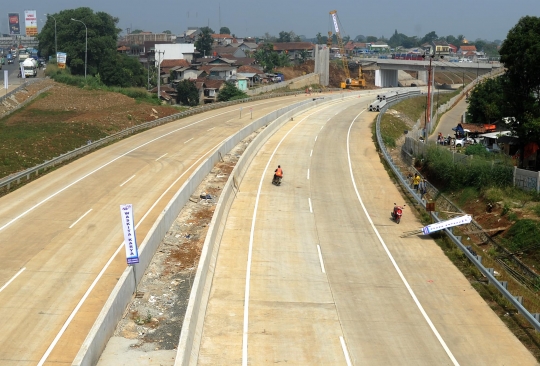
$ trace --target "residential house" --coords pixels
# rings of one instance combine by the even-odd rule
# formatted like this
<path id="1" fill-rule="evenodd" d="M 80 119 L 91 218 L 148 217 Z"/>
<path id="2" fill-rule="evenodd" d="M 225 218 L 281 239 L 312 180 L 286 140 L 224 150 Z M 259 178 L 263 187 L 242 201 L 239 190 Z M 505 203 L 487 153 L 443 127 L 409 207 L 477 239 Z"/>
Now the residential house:
<path id="1" fill-rule="evenodd" d="M 432 48 L 432 55 L 434 54 L 435 56 L 440 58 L 442 57 L 444 58 L 449 56 L 450 55 L 450 51 L 449 44 L 445 41 L 433 41 L 431 42 Z"/>
<path id="2" fill-rule="evenodd" d="M 457 53 L 458 49 L 458 47 L 454 45 L 450 44 L 449 45 L 449 51 L 451 55 L 455 55 Z"/>
<path id="3" fill-rule="evenodd" d="M 176 41 L 176 43 L 189 43 L 194 44 L 197 39 L 201 31 L 199 27 L 188 27 L 188 30 L 183 32 L 183 34 L 177 36 Z"/>
<path id="4" fill-rule="evenodd" d="M 163 60 L 161 63 L 161 69 L 162 73 L 169 74 L 172 69 L 180 67 L 181 68 L 188 68 L 191 66 L 189 62 L 187 60 L 183 59 L 176 59 L 172 60 Z"/>
<path id="5" fill-rule="evenodd" d="M 214 44 L 219 45 L 226 46 L 224 45 L 229 45 L 234 42 L 234 37 L 228 34 L 212 34 L 211 36 L 213 40 Z"/>
<path id="6" fill-rule="evenodd" d="M 314 44 L 309 42 L 277 42 L 273 44 L 274 50 L 278 53 L 284 53 L 288 54 L 289 58 L 293 60 L 301 58 L 301 55 L 304 51 L 307 52 L 308 58 L 312 58 L 314 53 Z M 263 47 L 263 44 L 259 44 L 258 49 Z"/>
<path id="7" fill-rule="evenodd" d="M 242 91 L 247 91 L 248 89 L 248 78 L 240 75 L 241 74 L 237 74 L 236 77 L 235 83 L 234 83 L 237 88 Z"/>
<path id="8" fill-rule="evenodd" d="M 262 68 L 254 66 L 248 65 L 243 65 L 245 66 L 240 66 L 237 70 L 237 75 L 248 79 L 248 85 L 251 86 L 262 83 L 263 79 L 265 78 L 265 74 Z"/>
<path id="9" fill-rule="evenodd" d="M 208 79 L 217 80 L 221 80 L 228 81 L 232 79 L 236 79 L 237 69 L 236 67 L 226 66 L 218 66 L 211 68 L 208 77 Z"/>
<path id="10" fill-rule="evenodd" d="M 247 55 L 251 55 L 255 52 L 256 52 L 258 45 L 255 43 L 249 42 L 245 42 L 240 44 L 239 44 L 238 48 L 239 48 Z"/>
<path id="11" fill-rule="evenodd" d="M 155 44 L 155 52 L 163 52 L 159 54 L 160 60 L 173 60 L 184 59 L 189 62 L 193 59 L 195 51 L 195 46 L 192 44 Z M 157 59 L 156 64 L 157 66 Z"/>
<path id="12" fill-rule="evenodd" d="M 201 105 L 202 104 L 217 102 L 218 95 L 220 90 L 224 87 L 225 81 L 226 80 L 199 79 L 195 81 L 200 84 L 203 89 L 202 98 L 200 98 Z"/>
<path id="13" fill-rule="evenodd" d="M 476 55 L 477 50 L 475 45 L 461 45 L 457 52 L 458 55 L 463 58 L 467 58 L 472 60 Z"/>
<path id="14" fill-rule="evenodd" d="M 229 45 L 227 46 L 214 46 L 212 49 L 212 55 L 205 55 L 207 56 L 211 56 L 216 57 L 224 55 L 224 54 L 233 56 L 233 58 L 245 58 L 246 54 L 242 48 Z"/>
<path id="15" fill-rule="evenodd" d="M 181 66 L 177 66 L 170 69 L 172 79 L 171 84 L 173 85 L 179 81 L 184 80 L 197 79 L 205 71 L 199 70 L 194 66 L 185 67 Z"/>
<path id="16" fill-rule="evenodd" d="M 388 51 L 389 49 L 389 47 L 387 43 L 382 41 L 378 41 L 370 44 L 369 47 L 371 51 L 376 52 L 381 52 Z"/>
<path id="17" fill-rule="evenodd" d="M 169 104 L 174 104 L 176 103 L 176 99 L 177 93 L 176 89 L 167 85 L 161 85 L 160 88 L 160 99 L 165 101 Z M 150 93 L 156 93 L 158 92 L 158 88 L 156 87 L 152 89 L 151 88 Z"/>

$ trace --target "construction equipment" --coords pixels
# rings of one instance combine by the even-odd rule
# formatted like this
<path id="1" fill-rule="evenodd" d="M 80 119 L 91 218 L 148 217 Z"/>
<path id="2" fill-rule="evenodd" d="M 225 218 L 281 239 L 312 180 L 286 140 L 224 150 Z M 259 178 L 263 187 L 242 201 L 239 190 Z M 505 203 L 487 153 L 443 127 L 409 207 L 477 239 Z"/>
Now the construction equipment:
<path id="1" fill-rule="evenodd" d="M 356 88 L 363 88 L 366 84 L 361 65 L 359 65 L 359 73 L 357 79 L 351 78 L 350 71 L 348 66 L 347 55 L 346 55 L 340 30 L 340 24 L 339 19 L 336 12 L 338 11 L 334 10 L 329 12 L 332 21 L 334 26 L 336 38 L 338 43 L 339 51 L 346 77 L 345 81 L 341 82 L 341 89 Z M 327 44 L 329 48 L 331 48 L 333 39 L 333 35 L 331 31 L 329 31 Z"/>

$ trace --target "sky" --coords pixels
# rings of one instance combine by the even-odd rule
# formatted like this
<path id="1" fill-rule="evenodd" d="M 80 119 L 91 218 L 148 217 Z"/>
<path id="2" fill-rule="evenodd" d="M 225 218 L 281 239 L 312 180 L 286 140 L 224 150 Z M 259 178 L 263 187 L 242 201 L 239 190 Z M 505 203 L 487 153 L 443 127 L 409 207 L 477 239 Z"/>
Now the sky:
<path id="1" fill-rule="evenodd" d="M 277 37 L 280 31 L 292 31 L 298 35 L 314 38 L 318 32 L 325 36 L 331 29 L 329 11 L 337 10 L 343 36 L 348 35 L 353 38 L 358 35 L 384 37 L 389 38 L 395 30 L 408 36 L 422 37 L 433 30 L 439 36 L 463 34 L 468 40 L 485 39 L 491 41 L 505 39 L 508 31 L 525 15 L 540 16 L 540 0 L 454 0 L 450 1 L 434 0 L 394 0 L 372 1 L 344 0 L 325 1 L 317 0 L 230 0 L 226 1 L 214 0 L 197 1 L 173 0 L 96 0 L 90 1 L 68 0 L 21 0 L 9 2 L 2 7 L 5 12 L 0 18 L 0 33 L 8 33 L 8 12 L 20 12 L 21 30 L 24 30 L 24 10 L 37 10 L 38 31 L 46 20 L 45 13 L 53 14 L 62 10 L 86 6 L 96 11 L 104 11 L 120 19 L 118 25 L 125 33 L 127 28 L 156 32 L 170 30 L 175 34 L 180 34 L 190 26 L 209 26 L 218 33 L 220 26 L 226 26 L 238 37 L 273 35 Z"/>

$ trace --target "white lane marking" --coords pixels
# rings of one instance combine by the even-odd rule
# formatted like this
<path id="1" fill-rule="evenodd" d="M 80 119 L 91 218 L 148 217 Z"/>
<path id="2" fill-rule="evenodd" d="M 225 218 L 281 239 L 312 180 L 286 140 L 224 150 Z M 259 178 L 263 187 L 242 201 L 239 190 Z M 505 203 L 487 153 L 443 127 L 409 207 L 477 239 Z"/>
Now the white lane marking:
<path id="1" fill-rule="evenodd" d="M 353 173 L 350 151 L 350 133 L 353 125 L 356 120 L 365 110 L 364 108 L 352 121 L 347 134 L 347 151 L 350 175 L 356 195 L 365 214 L 373 230 L 395 269 L 405 286 L 416 305 L 448 356 L 454 365 L 460 365 L 430 319 L 402 272 L 387 246 L 374 224 L 365 206 L 357 188 Z"/>
<path id="2" fill-rule="evenodd" d="M 320 262 L 322 273 L 326 273 L 325 270 L 324 264 L 321 251 L 320 245 L 317 245 L 317 248 Z"/>
<path id="3" fill-rule="evenodd" d="M 0 288 L 0 292 L 1 292 L 12 282 L 27 268 L 24 267 L 18 271 L 5 285 Z"/>
<path id="4" fill-rule="evenodd" d="M 245 293 L 244 306 L 243 329 L 242 352 L 242 366 L 247 366 L 248 362 L 248 332 L 250 284 L 251 270 L 253 250 L 253 243 L 259 200 L 262 187 L 268 168 L 272 160 L 278 149 L 284 140 L 299 124 L 312 115 L 319 112 L 313 112 L 295 124 L 282 138 L 273 151 L 262 173 L 257 193 L 252 219 L 248 249 L 248 257 L 246 271 L 246 276 Z M 328 108 L 343 101 L 342 99 L 323 108 L 324 109 Z"/>
<path id="5" fill-rule="evenodd" d="M 167 136 L 175 133 L 179 131 L 198 124 L 207 120 L 223 115 L 230 113 L 236 113 L 236 110 L 216 114 L 211 116 L 189 124 L 164 134 L 146 142 L 120 155 L 76 180 L 66 186 L 48 197 L 37 203 L 8 222 L 0 227 L 0 231 L 4 230 L 7 227 L 30 212 L 64 191 L 88 177 L 98 171 L 102 169 L 130 153 L 139 149 L 154 142 Z M 253 105 L 255 106 L 257 105 L 268 104 L 276 101 L 270 101 L 257 104 Z"/>
<path id="6" fill-rule="evenodd" d="M 120 187 L 121 187 L 127 183 L 135 177 L 135 175 L 132 176 L 121 184 L 120 183 Z"/>
<path id="7" fill-rule="evenodd" d="M 184 142 L 184 144 L 194 139 L 195 138 L 190 138 L 190 139 Z"/>
<path id="8" fill-rule="evenodd" d="M 310 169 L 308 169 L 307 172 L 307 178 L 309 181 L 310 177 Z"/>
<path id="9" fill-rule="evenodd" d="M 37 366 L 43 366 L 46 360 L 79 310 L 98 282 L 114 259 L 124 247 L 124 241 L 120 245 L 109 259 L 85 293 L 64 324 L 40 360 Z M 226 140 L 223 140 L 213 147 L 204 154 L 188 168 L 167 188 L 147 211 L 134 228 L 137 229 L 139 226 L 149 214 L 157 204 L 174 185 L 193 167 L 208 154 L 224 142 Z"/>
<path id="10" fill-rule="evenodd" d="M 209 129 L 206 131 L 210 131 L 214 129 L 216 127 L 213 127 Z"/>
<path id="11" fill-rule="evenodd" d="M 310 158 L 312 156 L 313 150 L 311 150 L 310 153 Z"/>
<path id="12" fill-rule="evenodd" d="M 347 366 L 352 366 L 352 365 L 347 347 L 343 337 L 341 335 L 340 337 L 340 341 L 344 355 L 346 360 Z"/>
<path id="13" fill-rule="evenodd" d="M 166 153 L 156 159 L 155 161 L 157 161 L 166 156 L 168 153 Z"/>
<path id="14" fill-rule="evenodd" d="M 320 130 L 321 130 L 325 127 L 323 126 L 325 125 L 321 126 Z"/>
<path id="15" fill-rule="evenodd" d="M 308 199 L 310 211 L 310 213 L 313 213 L 311 200 L 309 197 Z"/>
<path id="16" fill-rule="evenodd" d="M 93 210 L 91 209 L 90 209 L 85 213 L 70 226 L 69 225 L 69 229 L 71 229 L 73 227 L 88 214 Z"/>
<path id="17" fill-rule="evenodd" d="M 315 141 L 317 141 L 318 135 L 315 137 Z"/>

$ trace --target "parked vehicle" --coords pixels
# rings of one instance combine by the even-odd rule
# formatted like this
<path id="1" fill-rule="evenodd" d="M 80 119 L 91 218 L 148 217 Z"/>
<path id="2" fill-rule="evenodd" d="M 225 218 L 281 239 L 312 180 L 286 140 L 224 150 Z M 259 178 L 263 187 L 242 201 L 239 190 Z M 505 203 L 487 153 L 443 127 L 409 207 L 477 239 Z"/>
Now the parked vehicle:
<path id="1" fill-rule="evenodd" d="M 404 207 L 407 205 L 399 206 L 395 203 L 394 204 L 394 208 L 391 214 L 392 219 L 398 224 L 399 224 L 403 213 Z"/>
<path id="2" fill-rule="evenodd" d="M 23 65 L 25 77 L 36 77 L 37 75 L 38 66 L 37 61 L 32 58 L 28 58 L 24 60 L 22 65 Z"/>

